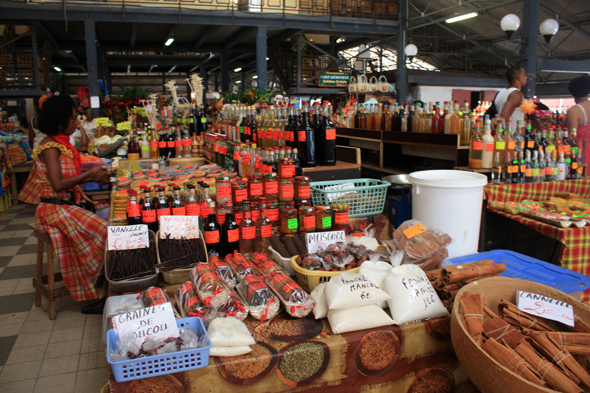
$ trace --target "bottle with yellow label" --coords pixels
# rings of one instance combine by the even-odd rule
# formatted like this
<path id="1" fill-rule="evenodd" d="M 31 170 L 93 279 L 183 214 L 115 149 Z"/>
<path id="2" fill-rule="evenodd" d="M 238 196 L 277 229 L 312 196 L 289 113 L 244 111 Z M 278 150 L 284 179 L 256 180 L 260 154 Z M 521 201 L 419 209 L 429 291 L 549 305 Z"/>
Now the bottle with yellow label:
<path id="1" fill-rule="evenodd" d="M 498 126 L 496 134 L 494 138 L 494 152 L 500 154 L 500 158 L 501 162 L 505 162 L 506 150 L 506 135 L 504 130 L 503 121 L 499 119 Z"/>
<path id="2" fill-rule="evenodd" d="M 516 141 L 514 136 L 514 132 L 513 125 L 511 120 L 508 120 L 507 129 L 505 132 L 506 146 L 506 153 L 510 153 L 513 157 L 515 151 L 516 145 Z"/>

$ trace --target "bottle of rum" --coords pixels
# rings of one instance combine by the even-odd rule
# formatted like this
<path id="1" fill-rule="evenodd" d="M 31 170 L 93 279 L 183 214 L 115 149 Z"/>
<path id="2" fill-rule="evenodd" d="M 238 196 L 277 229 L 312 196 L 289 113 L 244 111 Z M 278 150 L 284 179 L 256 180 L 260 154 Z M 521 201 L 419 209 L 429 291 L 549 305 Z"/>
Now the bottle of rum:
<path id="1" fill-rule="evenodd" d="M 481 134 L 477 131 L 479 128 L 479 124 L 476 125 L 476 130 L 471 137 L 470 143 L 469 158 L 469 168 L 478 169 L 482 168 L 482 159 L 484 148 L 484 142 Z"/>
<path id="2" fill-rule="evenodd" d="M 141 215 L 142 223 L 148 225 L 148 229 L 156 233 L 158 230 L 158 224 L 157 219 L 156 208 L 152 202 L 150 193 L 151 193 L 150 187 L 143 190 L 144 194 Z"/>
<path id="3" fill-rule="evenodd" d="M 525 167 L 525 183 L 531 183 L 534 181 L 533 178 L 533 166 L 531 160 L 531 150 L 526 150 Z"/>
<path id="4" fill-rule="evenodd" d="M 221 257 L 225 258 L 224 257 L 229 254 L 233 254 L 235 251 L 239 250 L 239 243 L 240 233 L 239 226 L 234 216 L 233 209 L 233 201 L 226 201 L 226 208 L 225 221 L 221 227 L 222 247 L 222 252 Z"/>
<path id="5" fill-rule="evenodd" d="M 271 220 L 267 217 L 267 201 L 264 197 L 259 200 L 260 206 L 260 214 L 256 222 L 256 239 L 255 244 L 256 252 L 265 252 L 270 245 L 270 239 L 272 235 L 272 224 Z"/>
<path id="6" fill-rule="evenodd" d="M 243 206 L 243 218 L 239 225 L 240 230 L 239 249 L 240 253 L 244 255 L 245 257 L 249 257 L 255 250 L 256 225 L 252 218 L 250 207 L 250 201 L 247 199 L 242 202 Z"/>

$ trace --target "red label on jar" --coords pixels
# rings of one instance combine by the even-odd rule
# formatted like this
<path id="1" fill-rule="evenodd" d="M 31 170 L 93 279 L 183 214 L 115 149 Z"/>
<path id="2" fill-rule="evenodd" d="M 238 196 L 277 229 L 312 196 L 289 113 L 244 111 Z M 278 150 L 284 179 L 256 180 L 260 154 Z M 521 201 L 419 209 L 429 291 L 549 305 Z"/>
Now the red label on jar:
<path id="1" fill-rule="evenodd" d="M 304 229 L 316 228 L 315 227 L 315 216 L 313 215 L 309 216 L 305 216 L 303 222 L 304 220 Z"/>
<path id="2" fill-rule="evenodd" d="M 214 230 L 216 231 L 205 231 L 204 234 L 206 244 L 212 244 L 219 243 L 220 241 L 220 235 L 219 230 Z"/>
<path id="3" fill-rule="evenodd" d="M 145 223 L 151 223 L 156 222 L 156 211 L 154 210 L 143 210 L 141 214 L 142 216 L 142 222 Z"/>
<path id="4" fill-rule="evenodd" d="M 258 138 L 262 140 L 265 139 L 266 139 L 266 131 L 258 131 Z"/>
<path id="5" fill-rule="evenodd" d="M 217 195 L 218 199 L 227 199 L 231 198 L 231 185 L 224 185 L 222 186 L 217 186 Z"/>
<path id="6" fill-rule="evenodd" d="M 224 224 L 226 221 L 226 214 L 217 214 L 217 219 L 218 223 L 220 226 Z"/>
<path id="7" fill-rule="evenodd" d="M 239 240 L 239 229 L 233 229 L 227 231 L 228 242 L 232 243 L 234 242 L 238 242 Z"/>
<path id="8" fill-rule="evenodd" d="M 282 165 L 281 170 L 281 177 L 288 178 L 294 177 L 295 175 L 295 166 L 291 164 L 289 165 Z"/>
<path id="9" fill-rule="evenodd" d="M 336 138 L 336 129 L 326 129 L 326 140 L 335 140 Z"/>
<path id="10" fill-rule="evenodd" d="M 271 225 L 261 226 L 261 237 L 264 238 L 268 238 L 272 236 L 272 227 Z"/>
<path id="11" fill-rule="evenodd" d="M 185 207 L 181 207 L 179 208 L 172 208 L 172 214 L 176 216 L 186 216 L 186 209 Z"/>
<path id="12" fill-rule="evenodd" d="M 305 142 L 306 140 L 306 131 L 298 131 L 298 141 L 301 142 Z"/>
<path id="13" fill-rule="evenodd" d="M 252 183 L 248 186 L 250 186 L 250 195 L 253 196 L 259 196 L 263 194 L 263 184 L 261 183 Z"/>
<path id="14" fill-rule="evenodd" d="M 171 209 L 168 207 L 169 208 L 157 209 L 157 214 L 158 218 L 162 216 L 169 215 L 171 215 Z"/>
<path id="15" fill-rule="evenodd" d="M 347 225 L 349 222 L 349 213 L 347 212 L 335 212 L 334 217 L 335 224 L 342 225 Z"/>
<path id="16" fill-rule="evenodd" d="M 290 198 L 294 197 L 294 186 L 291 184 L 283 184 L 285 185 L 281 185 L 282 192 L 280 193 L 282 194 L 284 198 Z"/>
<path id="17" fill-rule="evenodd" d="M 246 189 L 236 189 L 235 192 L 235 196 L 236 202 L 241 202 L 245 199 L 247 199 L 248 194 L 248 190 Z"/>
<path id="18" fill-rule="evenodd" d="M 266 182 L 265 185 L 266 194 L 274 194 L 278 193 L 279 186 L 277 181 L 272 181 L 274 182 Z"/>
<path id="19" fill-rule="evenodd" d="M 185 139 L 182 141 L 182 145 L 186 147 L 191 145 L 191 140 L 189 139 Z"/>
<path id="20" fill-rule="evenodd" d="M 169 148 L 174 148 L 175 146 L 175 142 L 173 141 L 168 141 L 166 145 Z"/>
<path id="21" fill-rule="evenodd" d="M 256 232 L 256 228 L 254 227 L 246 227 L 242 228 L 242 239 L 247 240 L 255 239 Z"/>
<path id="22" fill-rule="evenodd" d="M 277 208 L 274 208 L 270 209 L 266 209 L 266 211 L 265 212 L 267 217 L 273 222 L 275 222 L 279 220 L 279 209 Z"/>
<path id="23" fill-rule="evenodd" d="M 200 216 L 200 205 L 198 204 L 187 204 L 186 207 L 186 212 L 188 216 Z"/>
<path id="24" fill-rule="evenodd" d="M 239 224 L 243 219 L 243 213 L 235 213 L 235 218 L 237 223 Z"/>
<path id="25" fill-rule="evenodd" d="M 300 186 L 298 189 L 298 199 L 307 199 L 311 197 L 310 190 L 310 186 Z"/>
<path id="26" fill-rule="evenodd" d="M 251 213 L 251 217 L 252 221 L 256 222 L 258 219 L 260 215 L 260 210 L 252 210 Z"/>
<path id="27" fill-rule="evenodd" d="M 140 210 L 140 206 L 136 204 L 129 204 L 127 208 L 127 212 L 129 217 L 139 217 L 141 214 Z"/>

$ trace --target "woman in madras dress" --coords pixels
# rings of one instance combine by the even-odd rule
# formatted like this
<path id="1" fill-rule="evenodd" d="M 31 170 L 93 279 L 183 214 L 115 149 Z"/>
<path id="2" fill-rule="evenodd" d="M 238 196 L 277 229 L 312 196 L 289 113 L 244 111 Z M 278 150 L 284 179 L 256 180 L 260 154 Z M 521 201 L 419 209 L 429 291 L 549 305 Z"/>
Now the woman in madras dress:
<path id="1" fill-rule="evenodd" d="M 79 153 L 70 142 L 70 136 L 80 126 L 74 100 L 66 95 L 48 97 L 39 113 L 38 124 L 40 131 L 47 135 L 33 151 L 33 156 L 37 174 L 29 178 L 20 199 L 30 203 L 39 203 L 36 212 L 36 221 L 39 228 L 48 231 L 54 246 L 66 287 L 74 300 L 81 301 L 103 298 L 106 294 L 98 278 L 102 276 L 104 249 L 107 236 L 107 221 L 76 205 L 86 198 L 80 187 L 81 183 L 92 182 L 108 184 L 110 174 L 105 167 L 96 167 L 82 174 L 82 164 Z M 103 301 L 82 308 L 82 313 L 102 313 Z"/>

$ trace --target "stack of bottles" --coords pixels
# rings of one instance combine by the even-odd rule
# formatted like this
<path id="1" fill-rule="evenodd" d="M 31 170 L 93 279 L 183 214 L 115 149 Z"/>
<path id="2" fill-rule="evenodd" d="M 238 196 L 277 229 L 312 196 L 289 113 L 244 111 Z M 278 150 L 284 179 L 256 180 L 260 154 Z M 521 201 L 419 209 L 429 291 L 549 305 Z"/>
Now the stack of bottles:
<path id="1" fill-rule="evenodd" d="M 152 130 L 152 127 L 145 124 L 143 129 L 136 129 L 130 133 L 127 148 L 128 154 L 133 153 L 138 153 L 142 159 L 158 159 L 198 157 L 202 156 L 203 143 L 200 137 L 196 133 L 190 134 L 190 128 L 185 126 L 171 126 L 167 127 L 163 125 L 159 132 Z"/>

